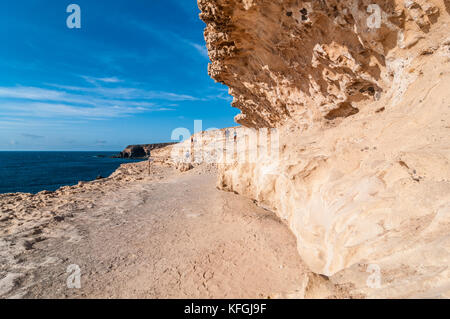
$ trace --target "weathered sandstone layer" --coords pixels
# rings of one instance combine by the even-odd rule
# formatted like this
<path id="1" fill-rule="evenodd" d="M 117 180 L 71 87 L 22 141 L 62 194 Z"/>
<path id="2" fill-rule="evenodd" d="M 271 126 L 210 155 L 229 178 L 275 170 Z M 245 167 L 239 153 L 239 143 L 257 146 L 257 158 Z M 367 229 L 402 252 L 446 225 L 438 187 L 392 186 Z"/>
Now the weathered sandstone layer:
<path id="1" fill-rule="evenodd" d="M 350 297 L 450 297 L 450 44 L 449 25 L 450 0 L 340 0 L 303 1 L 299 0 L 199 0 L 200 17 L 207 24 L 205 35 L 211 61 L 209 72 L 214 79 L 230 87 L 230 94 L 234 96 L 233 106 L 243 111 L 235 120 L 245 126 L 255 128 L 276 128 L 279 135 L 279 153 L 276 159 L 264 153 L 254 162 L 237 161 L 221 165 L 219 187 L 246 195 L 284 218 L 297 238 L 300 255 L 312 271 L 325 276 L 311 277 L 309 286 L 300 295 L 308 297 L 334 297 L 338 289 Z"/>

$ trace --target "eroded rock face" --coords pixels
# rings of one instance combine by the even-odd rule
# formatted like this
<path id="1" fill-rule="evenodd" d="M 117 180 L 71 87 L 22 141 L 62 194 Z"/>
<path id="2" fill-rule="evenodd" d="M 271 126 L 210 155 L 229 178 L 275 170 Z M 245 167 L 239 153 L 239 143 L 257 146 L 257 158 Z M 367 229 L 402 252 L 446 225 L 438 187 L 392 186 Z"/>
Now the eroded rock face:
<path id="1" fill-rule="evenodd" d="M 299 253 L 312 271 L 330 277 L 327 283 L 313 279 L 302 295 L 312 297 L 331 297 L 344 289 L 348 297 L 450 297 L 450 68 L 449 1 L 368 1 L 344 0 L 340 1 L 198 0 L 202 19 L 208 24 L 205 33 L 211 60 L 209 71 L 213 78 L 229 86 L 234 99 L 233 105 L 243 111 L 236 120 L 245 126 L 258 128 L 277 127 L 280 137 L 280 150 L 278 159 L 262 159 L 255 163 L 237 163 L 221 165 L 219 187 L 253 198 L 285 219 L 298 239 Z M 379 7 L 382 18 L 378 26 L 374 14 Z M 318 283 L 328 288 L 317 288 Z"/>
<path id="2" fill-rule="evenodd" d="M 230 92 L 234 97 L 233 106 L 243 111 L 236 119 L 238 123 L 252 127 L 276 126 L 288 119 L 293 118 L 309 127 L 313 122 L 352 115 L 358 112 L 362 101 L 370 102 L 377 99 L 391 87 L 402 58 L 407 60 L 408 54 L 388 54 L 396 48 L 411 46 L 424 37 L 439 16 L 446 13 L 442 1 L 346 0 L 309 1 L 289 0 L 198 0 L 202 12 L 200 16 L 207 24 L 205 35 L 211 61 L 209 72 L 212 77 L 230 87 Z"/>

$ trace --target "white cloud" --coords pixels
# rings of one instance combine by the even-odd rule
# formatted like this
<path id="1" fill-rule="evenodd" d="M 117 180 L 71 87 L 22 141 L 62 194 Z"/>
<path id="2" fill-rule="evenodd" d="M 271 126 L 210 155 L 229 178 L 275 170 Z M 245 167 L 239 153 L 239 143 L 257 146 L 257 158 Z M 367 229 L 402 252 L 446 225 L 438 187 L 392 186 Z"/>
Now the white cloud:
<path id="1" fill-rule="evenodd" d="M 130 20 L 129 23 L 134 26 L 146 32 L 155 38 L 169 46 L 177 50 L 183 49 L 187 46 L 192 48 L 203 57 L 209 59 L 208 52 L 205 44 L 199 44 L 185 38 L 174 32 L 171 32 L 167 30 L 162 31 L 151 25 L 138 21 L 134 20 Z M 184 43 L 184 46 L 179 45 Z"/>
<path id="2" fill-rule="evenodd" d="M 124 81 L 116 77 L 97 77 L 85 76 L 81 76 L 83 79 L 92 84 L 97 84 L 98 82 L 105 83 L 117 83 L 122 82 Z"/>
<path id="3" fill-rule="evenodd" d="M 40 117 L 44 118 L 53 117 L 79 118 L 92 119 L 100 119 L 120 117 L 146 112 L 147 108 L 141 108 L 118 106 L 99 106 L 95 107 L 75 106 L 66 104 L 54 103 L 34 102 L 26 101 L 24 102 L 15 102 L 9 103 L 1 109 L 9 111 L 8 113 L 12 116 L 22 116 L 26 114 L 29 117 Z"/>
<path id="4" fill-rule="evenodd" d="M 200 99 L 191 95 L 160 91 L 155 91 L 124 87 L 111 88 L 99 87 L 83 87 L 69 86 L 54 84 L 48 84 L 56 89 L 49 89 L 33 87 L 15 86 L 17 87 L 0 87 L 0 98 L 23 99 L 43 101 L 60 101 L 70 103 L 78 103 L 94 105 L 101 103 L 124 103 L 136 105 L 143 105 L 150 106 L 154 104 L 151 100 L 182 101 L 195 101 Z"/>
<path id="5" fill-rule="evenodd" d="M 155 92 L 132 88 L 105 88 L 101 87 L 89 88 L 83 87 L 55 86 L 55 89 L 49 89 L 33 87 L 0 87 L 0 112 L 3 116 L 29 118 L 29 117 L 46 118 L 58 118 L 85 119 L 96 120 L 128 116 L 148 112 L 154 112 L 173 111 L 173 108 L 168 108 L 164 105 L 150 101 L 156 99 L 170 101 L 195 100 L 195 97 L 168 92 Z"/>
<path id="6" fill-rule="evenodd" d="M 92 95 L 118 99 L 125 100 L 155 100 L 178 101 L 192 101 L 199 100 L 199 98 L 190 95 L 184 94 L 180 94 L 172 92 L 158 91 L 147 90 L 135 88 L 125 87 L 108 88 L 106 87 L 85 87 L 69 86 L 54 84 L 49 84 L 56 88 L 63 89 L 69 91 Z"/>
<path id="7" fill-rule="evenodd" d="M 172 108 L 168 108 L 162 107 L 155 110 L 156 111 L 174 111 L 176 110 Z"/>
<path id="8" fill-rule="evenodd" d="M 22 118 L 13 117 L 17 114 L 11 114 L 13 115 L 3 113 L 0 122 L 0 131 L 3 129 L 19 128 L 21 129 L 25 127 L 30 128 L 32 127 L 38 129 L 53 127 L 63 128 L 72 125 L 76 125 L 85 124 L 89 121 L 82 119 L 77 120 L 65 119 L 58 118 L 44 119 L 35 117 L 29 118 L 24 116 L 28 116 L 28 114 L 24 114 Z"/>
<path id="9" fill-rule="evenodd" d="M 56 91 L 33 87 L 23 87 L 17 86 L 19 87 L 0 87 L 0 97 L 3 98 L 27 99 L 34 100 L 40 100 L 44 99 L 49 100 L 56 100 L 63 99 L 65 94 L 64 92 Z"/>
<path id="10" fill-rule="evenodd" d="M 201 45 L 196 43 L 190 42 L 188 43 L 193 47 L 202 55 L 207 58 L 209 58 L 208 51 L 205 45 Z"/>
<path id="11" fill-rule="evenodd" d="M 212 95 L 208 95 L 206 98 L 209 100 L 217 100 L 217 99 L 226 101 L 231 102 L 232 102 L 233 98 L 227 93 L 217 93 L 219 94 Z"/>
<path id="12" fill-rule="evenodd" d="M 22 137 L 33 139 L 40 139 L 44 138 L 44 136 L 32 134 L 26 133 L 21 134 Z"/>

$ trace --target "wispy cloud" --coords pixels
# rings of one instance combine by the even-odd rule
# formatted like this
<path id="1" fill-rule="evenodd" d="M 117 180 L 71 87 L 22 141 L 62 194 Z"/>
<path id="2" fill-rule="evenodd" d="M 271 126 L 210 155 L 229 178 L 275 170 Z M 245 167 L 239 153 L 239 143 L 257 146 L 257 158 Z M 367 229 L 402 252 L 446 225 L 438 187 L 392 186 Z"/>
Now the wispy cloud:
<path id="1" fill-rule="evenodd" d="M 0 97 L 3 98 L 24 99 L 37 100 L 45 99 L 48 100 L 60 100 L 65 98 L 65 93 L 63 92 L 33 87 L 23 87 L 17 86 L 19 87 L 0 87 Z"/>
<path id="2" fill-rule="evenodd" d="M 127 116 L 149 112 L 157 112 L 174 111 L 166 105 L 174 106 L 173 101 L 194 101 L 199 99 L 191 95 L 181 94 L 171 92 L 151 91 L 136 88 L 124 87 L 109 88 L 100 86 L 91 87 L 64 86 L 55 84 L 51 88 L 25 87 L 21 86 L 11 87 L 0 87 L 0 114 L 12 117 L 68 117 L 76 119 L 104 119 Z"/>
<path id="3" fill-rule="evenodd" d="M 227 93 L 220 92 L 217 94 L 211 95 L 207 95 L 206 98 L 208 100 L 218 100 L 216 99 L 223 100 L 228 102 L 232 102 L 233 98 Z"/>
<path id="4" fill-rule="evenodd" d="M 33 139 L 41 139 L 45 137 L 43 136 L 33 134 L 24 133 L 20 135 L 23 137 Z"/>
<path id="5" fill-rule="evenodd" d="M 72 93 L 77 93 L 90 94 L 96 96 L 108 97 L 109 99 L 134 100 L 154 100 L 177 101 L 192 101 L 199 100 L 199 98 L 186 94 L 181 94 L 172 92 L 158 91 L 146 90 L 137 88 L 123 87 L 110 88 L 108 87 L 85 87 L 69 86 L 54 84 L 50 84 L 51 86 L 68 91 Z"/>
<path id="6" fill-rule="evenodd" d="M 188 43 L 193 47 L 203 56 L 207 58 L 209 58 L 208 51 L 205 45 L 202 45 L 192 42 L 189 41 Z"/>
<path id="7" fill-rule="evenodd" d="M 154 26 L 148 24 L 140 21 L 134 20 L 127 21 L 133 26 L 141 30 L 146 32 L 154 38 L 168 46 L 177 50 L 186 50 L 186 48 L 190 48 L 195 52 L 205 58 L 209 59 L 208 52 L 205 44 L 200 44 L 193 41 L 189 39 L 185 38 L 174 32 L 166 30 L 160 30 Z"/>
<path id="8" fill-rule="evenodd" d="M 145 112 L 145 111 L 150 110 L 142 107 L 106 106 L 99 106 L 95 107 L 87 106 L 75 106 L 67 104 L 36 102 L 24 101 L 26 102 L 10 102 L 1 108 L 5 111 L 9 111 L 8 114 L 15 116 L 22 116 L 44 118 L 54 117 L 61 118 L 80 118 L 94 120 L 122 117 Z"/>
<path id="9" fill-rule="evenodd" d="M 162 107 L 155 110 L 160 111 L 174 111 L 176 110 L 172 108 L 168 108 Z"/>
<path id="10" fill-rule="evenodd" d="M 117 83 L 122 82 L 124 81 L 116 77 L 97 77 L 85 76 L 81 76 L 81 78 L 82 78 L 89 83 L 93 84 L 104 83 Z"/>
<path id="11" fill-rule="evenodd" d="M 22 117 L 16 117 L 15 118 L 16 114 L 12 114 L 6 112 L 0 113 L 1 117 L 0 124 L 0 129 L 19 128 L 23 128 L 25 127 L 30 128 L 32 127 L 37 129 L 53 127 L 57 128 L 68 127 L 66 126 L 75 125 L 86 124 L 87 120 L 83 119 L 75 120 L 58 118 L 58 119 L 51 118 L 47 120 L 42 118 L 34 117 L 30 118 L 26 113 L 18 115 Z"/>

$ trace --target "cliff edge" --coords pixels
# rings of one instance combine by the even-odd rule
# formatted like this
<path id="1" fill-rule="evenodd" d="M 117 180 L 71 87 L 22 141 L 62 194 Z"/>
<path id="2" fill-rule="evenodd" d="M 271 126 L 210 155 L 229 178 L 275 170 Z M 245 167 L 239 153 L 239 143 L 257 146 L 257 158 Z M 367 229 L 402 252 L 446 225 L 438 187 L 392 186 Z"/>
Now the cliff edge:
<path id="1" fill-rule="evenodd" d="M 219 188 L 242 194 L 275 212 L 286 221 L 296 237 L 299 254 L 313 272 L 323 276 L 311 276 L 302 297 L 332 297 L 344 292 L 347 297 L 386 297 L 395 298 L 418 297 L 450 297 L 450 48 L 449 23 L 450 1 L 446 0 L 369 0 L 332 0 L 312 1 L 290 0 L 198 0 L 202 20 L 206 23 L 205 36 L 210 57 L 209 74 L 216 80 L 228 86 L 234 98 L 232 105 L 242 111 L 235 120 L 244 126 L 254 128 L 275 128 L 279 135 L 279 152 L 277 160 L 239 161 L 220 165 Z"/>

